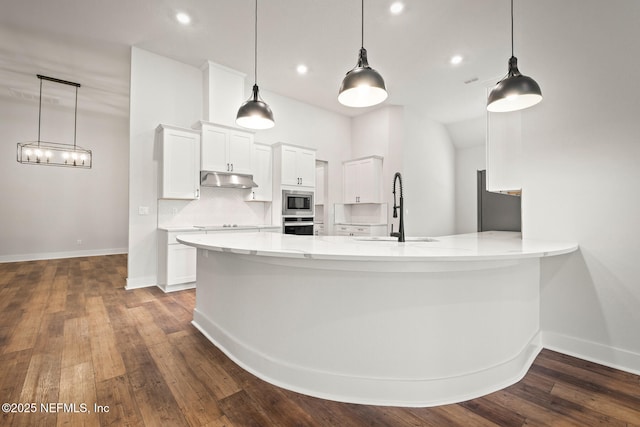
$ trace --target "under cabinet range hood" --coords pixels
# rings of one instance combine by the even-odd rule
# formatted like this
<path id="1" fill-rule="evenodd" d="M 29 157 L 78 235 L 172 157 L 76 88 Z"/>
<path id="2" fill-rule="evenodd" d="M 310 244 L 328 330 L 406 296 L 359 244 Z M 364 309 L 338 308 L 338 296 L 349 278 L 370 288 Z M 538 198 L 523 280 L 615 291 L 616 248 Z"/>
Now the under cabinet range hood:
<path id="1" fill-rule="evenodd" d="M 253 176 L 251 175 L 228 173 L 209 171 L 201 171 L 201 186 L 229 188 L 248 188 L 259 187 L 253 180 Z"/>

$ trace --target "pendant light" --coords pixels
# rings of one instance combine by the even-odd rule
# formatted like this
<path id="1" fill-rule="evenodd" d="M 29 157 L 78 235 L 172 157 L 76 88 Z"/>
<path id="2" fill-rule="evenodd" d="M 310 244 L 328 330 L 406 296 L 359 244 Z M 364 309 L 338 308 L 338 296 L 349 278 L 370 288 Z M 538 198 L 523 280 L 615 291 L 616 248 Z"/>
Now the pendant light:
<path id="1" fill-rule="evenodd" d="M 38 122 L 38 137 L 37 141 L 17 143 L 17 161 L 23 164 L 68 167 L 82 169 L 91 169 L 92 165 L 92 151 L 76 145 L 77 123 L 78 89 L 81 85 L 76 83 L 42 75 L 36 75 L 40 81 L 39 107 Z M 73 144 L 50 142 L 41 140 L 42 96 L 42 92 L 43 80 L 59 84 L 67 85 L 75 87 L 74 131 L 73 132 Z"/>
<path id="2" fill-rule="evenodd" d="M 242 104 L 237 113 L 236 122 L 239 126 L 246 128 L 259 130 L 272 128 L 275 124 L 273 114 L 269 106 L 263 101 L 259 95 L 259 88 L 257 84 L 257 39 L 258 9 L 256 0 L 255 3 L 255 37 L 254 41 L 255 45 L 254 68 L 254 83 L 252 91 L 252 95 L 247 101 Z"/>
<path id="3" fill-rule="evenodd" d="M 506 77 L 496 84 L 488 96 L 487 105 L 488 112 L 508 112 L 520 110 L 530 107 L 538 103 L 542 100 L 541 90 L 538 84 L 531 78 L 520 73 L 517 66 L 517 59 L 514 55 L 513 4 L 513 0 L 511 0 L 511 57 L 508 64 L 508 73 Z"/>
<path id="4" fill-rule="evenodd" d="M 380 74 L 369 66 L 367 58 L 367 52 L 364 46 L 364 0 L 362 0 L 361 9 L 361 46 L 356 66 L 348 72 L 343 80 L 339 91 L 338 100 L 341 104 L 351 107 L 366 107 L 375 105 L 384 101 L 388 96 L 383 78 Z"/>

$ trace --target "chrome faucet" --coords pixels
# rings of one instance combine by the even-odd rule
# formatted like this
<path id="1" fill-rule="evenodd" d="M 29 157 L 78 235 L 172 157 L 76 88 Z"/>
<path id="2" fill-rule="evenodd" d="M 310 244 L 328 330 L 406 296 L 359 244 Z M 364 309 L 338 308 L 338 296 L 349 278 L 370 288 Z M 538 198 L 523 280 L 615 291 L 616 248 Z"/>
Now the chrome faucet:
<path id="1" fill-rule="evenodd" d="M 392 223 L 390 237 L 398 237 L 398 242 L 405 242 L 404 226 L 403 215 L 404 217 L 403 198 L 403 193 L 402 178 L 400 173 L 396 172 L 394 176 L 393 187 L 394 204 L 393 209 L 393 218 L 397 218 L 398 216 L 397 210 L 400 209 L 399 226 L 399 232 L 393 232 L 393 225 Z M 399 181 L 400 188 L 400 192 L 399 205 L 396 204 L 396 181 Z"/>

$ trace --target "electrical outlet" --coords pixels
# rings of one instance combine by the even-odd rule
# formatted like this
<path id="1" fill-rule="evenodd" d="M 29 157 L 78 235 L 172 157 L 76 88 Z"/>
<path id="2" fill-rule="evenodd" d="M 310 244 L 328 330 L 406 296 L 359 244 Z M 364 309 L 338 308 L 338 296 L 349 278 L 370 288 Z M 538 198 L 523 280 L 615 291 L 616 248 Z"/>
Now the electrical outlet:
<path id="1" fill-rule="evenodd" d="M 77 239 L 76 243 L 78 244 L 76 245 L 81 245 L 82 244 L 82 240 L 81 239 Z"/>
<path id="2" fill-rule="evenodd" d="M 175 215 L 178 213 L 178 209 L 174 207 L 173 209 L 172 207 L 172 214 Z"/>
<path id="3" fill-rule="evenodd" d="M 145 206 L 139 206 L 139 210 L 138 211 L 139 215 L 149 215 L 149 207 Z"/>

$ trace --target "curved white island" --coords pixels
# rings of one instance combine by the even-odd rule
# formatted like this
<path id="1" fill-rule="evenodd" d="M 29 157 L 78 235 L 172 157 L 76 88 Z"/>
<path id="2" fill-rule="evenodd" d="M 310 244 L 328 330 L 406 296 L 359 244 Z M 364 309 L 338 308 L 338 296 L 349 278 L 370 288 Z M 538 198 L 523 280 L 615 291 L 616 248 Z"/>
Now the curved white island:
<path id="1" fill-rule="evenodd" d="M 217 346 L 242 367 L 270 383 L 308 395 L 345 402 L 401 406 L 430 406 L 463 401 L 501 389 L 522 378 L 541 348 L 539 336 L 539 265 L 541 257 L 566 254 L 578 249 L 576 244 L 522 240 L 519 233 L 486 232 L 437 238 L 433 241 L 398 241 L 372 238 L 296 236 L 271 233 L 246 233 L 230 235 L 187 235 L 178 237 L 179 242 L 198 248 L 196 299 L 193 324 Z"/>

